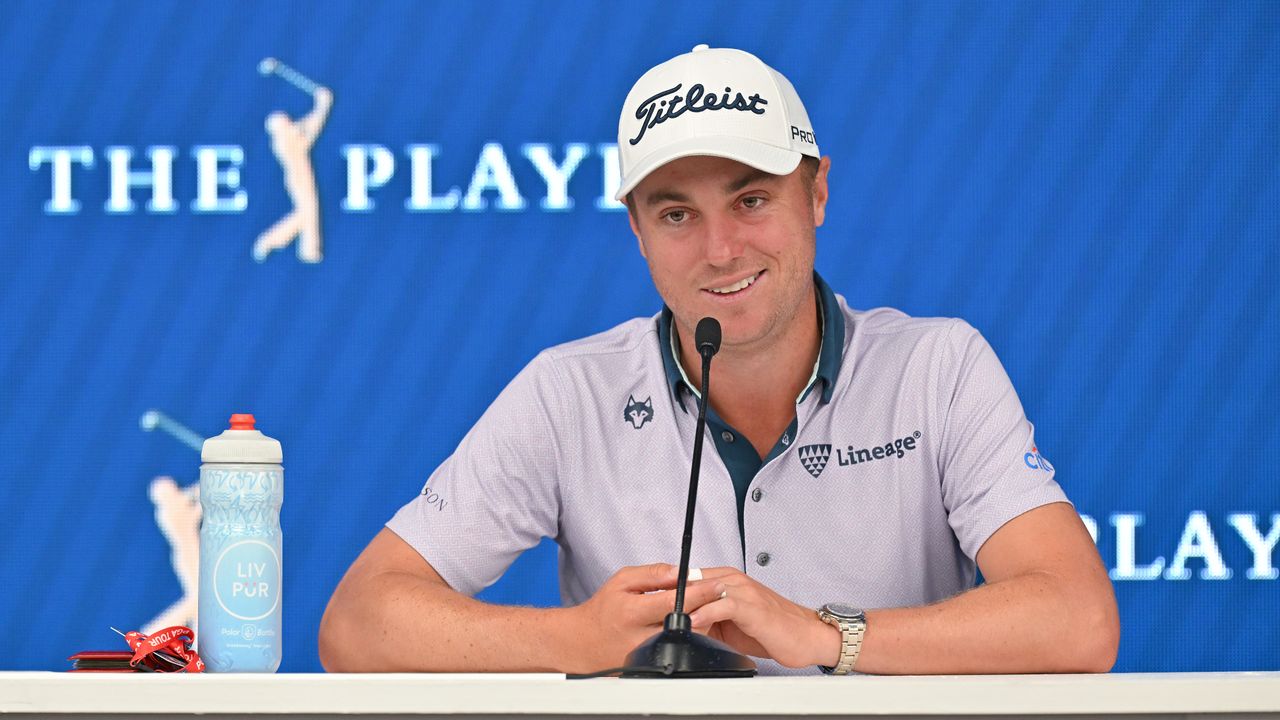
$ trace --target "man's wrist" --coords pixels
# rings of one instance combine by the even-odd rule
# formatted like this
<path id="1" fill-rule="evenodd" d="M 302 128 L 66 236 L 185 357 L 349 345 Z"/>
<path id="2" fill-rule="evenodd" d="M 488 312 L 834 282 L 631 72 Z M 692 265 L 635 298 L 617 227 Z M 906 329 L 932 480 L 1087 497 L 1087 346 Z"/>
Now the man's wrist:
<path id="1" fill-rule="evenodd" d="M 817 625 L 817 639 L 814 644 L 816 651 L 815 660 L 811 664 L 820 666 L 833 667 L 837 665 L 842 651 L 842 633 L 838 626 L 827 623 L 815 614 L 813 618 Z"/>
<path id="2" fill-rule="evenodd" d="M 544 641 L 552 667 L 558 672 L 573 673 L 595 672 L 603 667 L 595 667 L 598 663 L 581 643 L 586 634 L 584 628 L 589 627 L 588 621 L 582 617 L 581 605 L 569 607 L 544 609 L 546 621 L 542 627 L 545 632 Z"/>
<path id="3" fill-rule="evenodd" d="M 836 628 L 840 636 L 840 647 L 837 661 L 832 665 L 820 665 L 820 669 L 826 674 L 844 675 L 852 672 L 859 656 L 866 628 L 866 615 L 864 610 L 842 603 L 828 603 L 816 612 L 819 619 Z"/>

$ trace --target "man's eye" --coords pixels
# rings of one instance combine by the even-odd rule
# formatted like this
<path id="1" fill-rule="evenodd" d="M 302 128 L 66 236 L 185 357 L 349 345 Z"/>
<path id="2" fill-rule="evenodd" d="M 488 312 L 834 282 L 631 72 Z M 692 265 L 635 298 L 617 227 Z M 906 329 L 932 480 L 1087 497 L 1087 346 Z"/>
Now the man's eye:
<path id="1" fill-rule="evenodd" d="M 741 200 L 744 207 L 748 209 L 755 209 L 761 207 L 765 201 L 763 197 L 757 196 L 747 196 Z"/>
<path id="2" fill-rule="evenodd" d="M 684 221 L 687 215 L 685 210 L 671 210 L 664 215 L 663 217 L 670 222 L 679 224 Z"/>

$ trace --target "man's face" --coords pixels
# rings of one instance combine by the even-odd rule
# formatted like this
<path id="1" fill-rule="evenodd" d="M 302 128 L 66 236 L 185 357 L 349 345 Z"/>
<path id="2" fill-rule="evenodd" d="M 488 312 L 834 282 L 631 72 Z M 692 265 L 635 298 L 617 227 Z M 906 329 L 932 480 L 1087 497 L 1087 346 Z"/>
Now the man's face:
<path id="1" fill-rule="evenodd" d="M 802 175 L 814 172 L 811 165 L 804 162 L 788 176 L 771 175 L 727 158 L 700 156 L 674 160 L 651 173 L 633 190 L 630 218 L 657 289 L 687 334 L 703 316 L 713 316 L 721 323 L 725 348 L 763 346 L 778 338 L 813 297 L 812 275 L 815 251 L 815 227 L 822 224 L 826 202 L 829 159 L 823 158 L 810 186 Z"/>

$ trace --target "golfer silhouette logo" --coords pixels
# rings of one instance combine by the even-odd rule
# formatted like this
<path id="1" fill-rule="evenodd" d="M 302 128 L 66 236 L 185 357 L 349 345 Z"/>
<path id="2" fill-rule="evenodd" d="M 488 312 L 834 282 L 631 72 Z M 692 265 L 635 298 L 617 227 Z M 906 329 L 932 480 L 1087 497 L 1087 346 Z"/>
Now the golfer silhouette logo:
<path id="1" fill-rule="evenodd" d="M 285 186 L 294 208 L 257 238 L 252 250 L 253 258 L 262 263 L 272 252 L 285 248 L 296 239 L 297 258 L 302 262 L 317 263 L 322 260 L 322 240 L 320 228 L 319 201 L 310 152 L 326 121 L 333 103 L 333 93 L 274 58 L 265 58 L 257 68 L 263 76 L 278 76 L 313 98 L 313 109 L 296 121 L 280 110 L 269 114 L 265 123 L 273 151 L 283 169 Z"/>
<path id="2" fill-rule="evenodd" d="M 181 596 L 143 625 L 142 632 L 151 634 L 165 628 L 180 624 L 197 630 L 198 614 L 199 529 L 202 514 L 198 481 L 182 487 L 171 476 L 156 476 L 149 484 L 148 495 L 154 506 L 154 515 L 158 528 L 169 545 L 171 565 L 180 587 Z M 158 410 L 152 409 L 144 413 L 140 420 L 140 426 L 145 432 L 160 431 L 199 453 L 204 439 L 189 428 Z"/>

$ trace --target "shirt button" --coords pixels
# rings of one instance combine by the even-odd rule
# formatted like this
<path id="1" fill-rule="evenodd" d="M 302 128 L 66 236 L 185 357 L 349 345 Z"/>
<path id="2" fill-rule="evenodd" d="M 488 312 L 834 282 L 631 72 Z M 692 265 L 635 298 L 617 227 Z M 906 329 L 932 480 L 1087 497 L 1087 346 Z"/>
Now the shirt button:
<path id="1" fill-rule="evenodd" d="M 766 552 L 760 552 L 756 557 L 757 564 L 763 567 L 768 565 L 772 557 Z"/>
<path id="2" fill-rule="evenodd" d="M 735 440 L 734 435 L 730 432 L 726 430 L 721 433 L 721 437 L 723 441 L 731 443 Z"/>
<path id="3" fill-rule="evenodd" d="M 751 497 L 753 501 L 758 502 L 760 501 L 763 495 L 762 490 L 757 488 L 752 491 Z"/>

